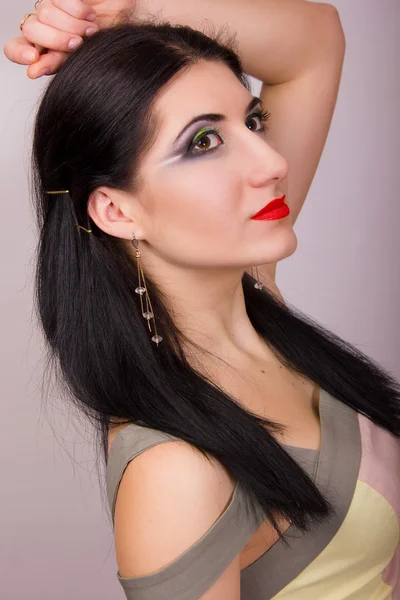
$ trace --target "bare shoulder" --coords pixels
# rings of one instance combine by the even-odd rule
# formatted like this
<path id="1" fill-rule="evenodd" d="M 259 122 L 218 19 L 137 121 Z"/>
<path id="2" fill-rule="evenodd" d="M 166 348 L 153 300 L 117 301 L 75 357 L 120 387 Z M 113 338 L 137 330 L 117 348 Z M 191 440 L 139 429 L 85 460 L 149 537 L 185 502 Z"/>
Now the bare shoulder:
<path id="1" fill-rule="evenodd" d="M 225 468 L 212 457 L 208 460 L 201 452 L 184 441 L 161 442 L 150 448 L 129 462 L 121 479 L 115 507 L 115 526 L 114 531 L 117 563 L 120 576 L 130 578 L 139 577 L 153 574 L 170 564 L 203 537 L 229 505 L 236 483 Z M 240 558 L 238 554 L 221 576 L 201 598 L 205 600 L 212 600 L 223 597 L 240 600 Z"/>

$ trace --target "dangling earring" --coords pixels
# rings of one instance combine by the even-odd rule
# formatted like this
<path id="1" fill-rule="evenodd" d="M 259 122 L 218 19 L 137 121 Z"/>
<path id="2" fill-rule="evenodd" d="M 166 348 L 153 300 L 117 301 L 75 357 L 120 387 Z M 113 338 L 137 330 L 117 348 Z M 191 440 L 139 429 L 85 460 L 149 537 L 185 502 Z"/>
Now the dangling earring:
<path id="1" fill-rule="evenodd" d="M 138 274 L 138 282 L 139 284 L 135 291 L 140 297 L 142 316 L 146 319 L 148 323 L 149 331 L 151 332 L 150 320 L 153 319 L 154 325 L 155 335 L 150 339 L 158 345 L 160 341 L 161 342 L 163 338 L 157 334 L 156 323 L 155 325 L 154 314 L 152 308 L 151 302 L 148 294 L 144 275 L 143 270 L 140 263 L 141 254 L 138 248 L 138 241 L 134 233 L 131 242 L 135 249 L 135 255 L 137 260 Z M 144 311 L 142 295 L 146 293 L 146 310 Z"/>
<path id="2" fill-rule="evenodd" d="M 255 288 L 259 290 L 263 289 L 264 286 L 263 283 L 259 280 L 259 276 L 257 267 L 255 267 L 257 275 L 257 279 L 255 284 L 254 285 Z"/>

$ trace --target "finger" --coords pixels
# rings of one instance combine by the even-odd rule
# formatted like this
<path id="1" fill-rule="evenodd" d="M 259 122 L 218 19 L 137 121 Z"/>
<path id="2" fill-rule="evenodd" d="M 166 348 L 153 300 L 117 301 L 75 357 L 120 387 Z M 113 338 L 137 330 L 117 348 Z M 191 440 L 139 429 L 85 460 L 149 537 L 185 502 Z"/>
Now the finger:
<path id="1" fill-rule="evenodd" d="M 44 75 L 49 75 L 53 74 L 57 72 L 68 57 L 69 53 L 60 52 L 52 50 L 41 56 L 39 61 L 28 67 L 27 72 L 27 76 L 32 79 L 35 79 Z"/>
<path id="2" fill-rule="evenodd" d="M 36 16 L 37 21 L 41 23 L 57 29 L 63 32 L 74 34 L 80 36 L 84 36 L 89 28 L 94 28 L 98 29 L 97 25 L 90 21 L 78 19 L 57 7 L 51 2 L 42 1 L 38 6 Z"/>
<path id="3" fill-rule="evenodd" d="M 22 29 L 24 37 L 32 44 L 39 44 L 49 49 L 65 52 L 70 52 L 78 46 L 83 40 L 81 36 L 71 35 L 70 33 L 61 31 L 51 26 L 42 23 L 33 15 L 28 19 L 27 19 Z M 80 42 L 74 47 L 70 47 L 69 44 L 73 38 Z"/>
<path id="4" fill-rule="evenodd" d="M 44 47 L 38 44 L 34 44 L 34 47 L 38 50 L 39 54 L 43 54 L 41 53 L 47 52 L 47 49 Z"/>
<path id="5" fill-rule="evenodd" d="M 35 62 L 39 59 L 39 53 L 38 49 L 33 46 L 24 36 L 18 37 L 8 40 L 4 45 L 3 50 L 6 57 L 11 61 L 18 64 L 27 64 Z"/>
<path id="6" fill-rule="evenodd" d="M 80 0 L 51 0 L 53 5 L 64 11 L 73 17 L 77 19 L 87 20 L 87 18 L 91 13 L 95 13 L 95 11 L 91 6 L 86 4 Z"/>

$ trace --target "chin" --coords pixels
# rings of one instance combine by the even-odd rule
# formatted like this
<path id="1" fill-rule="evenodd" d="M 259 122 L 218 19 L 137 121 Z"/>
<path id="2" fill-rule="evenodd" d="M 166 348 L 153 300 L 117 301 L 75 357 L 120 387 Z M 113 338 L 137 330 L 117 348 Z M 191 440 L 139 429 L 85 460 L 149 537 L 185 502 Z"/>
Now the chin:
<path id="1" fill-rule="evenodd" d="M 270 239 L 270 254 L 266 262 L 277 262 L 292 255 L 297 249 L 298 241 L 296 234 L 292 228 L 288 228 L 288 229 L 284 231 L 280 231 L 274 238 L 275 239 Z"/>
<path id="2" fill-rule="evenodd" d="M 288 238 L 288 254 L 285 256 L 289 256 L 291 255 L 296 251 L 298 243 L 298 239 L 292 227 L 289 232 Z"/>

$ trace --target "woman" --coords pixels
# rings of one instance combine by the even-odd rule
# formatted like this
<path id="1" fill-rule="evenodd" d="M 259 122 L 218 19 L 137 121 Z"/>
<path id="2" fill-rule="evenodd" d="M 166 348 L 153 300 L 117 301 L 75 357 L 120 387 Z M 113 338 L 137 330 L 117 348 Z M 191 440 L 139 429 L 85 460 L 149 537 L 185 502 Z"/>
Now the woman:
<path id="1" fill-rule="evenodd" d="M 343 56 L 343 38 L 337 14 L 328 5 L 294 2 L 264 2 L 262 12 L 252 14 L 256 4 L 231 12 L 243 54 L 242 64 L 231 41 L 189 28 L 200 14 L 193 10 L 181 27 L 163 23 L 121 23 L 90 36 L 64 62 L 45 92 L 36 117 L 33 152 L 34 189 L 40 233 L 36 285 L 39 316 L 52 354 L 75 400 L 98 427 L 107 464 L 107 490 L 114 526 L 119 579 L 128 599 L 239 599 L 395 598 L 398 594 L 400 430 L 400 385 L 364 354 L 285 304 L 274 282 L 275 264 L 297 249 L 293 225 L 314 174 L 335 104 Z M 265 81 L 260 100 L 253 98 L 242 68 Z M 30 43 L 45 46 L 38 18 L 31 17 Z M 278 48 L 283 33 L 304 51 L 288 53 Z M 55 26 L 61 13 L 48 11 L 46 19 Z M 272 34 L 261 36 L 261 13 Z M 247 271 L 260 265 L 262 283 Z M 252 25 L 260 26 L 258 43 L 249 32 Z M 289 164 L 293 175 L 287 188 Z"/>

